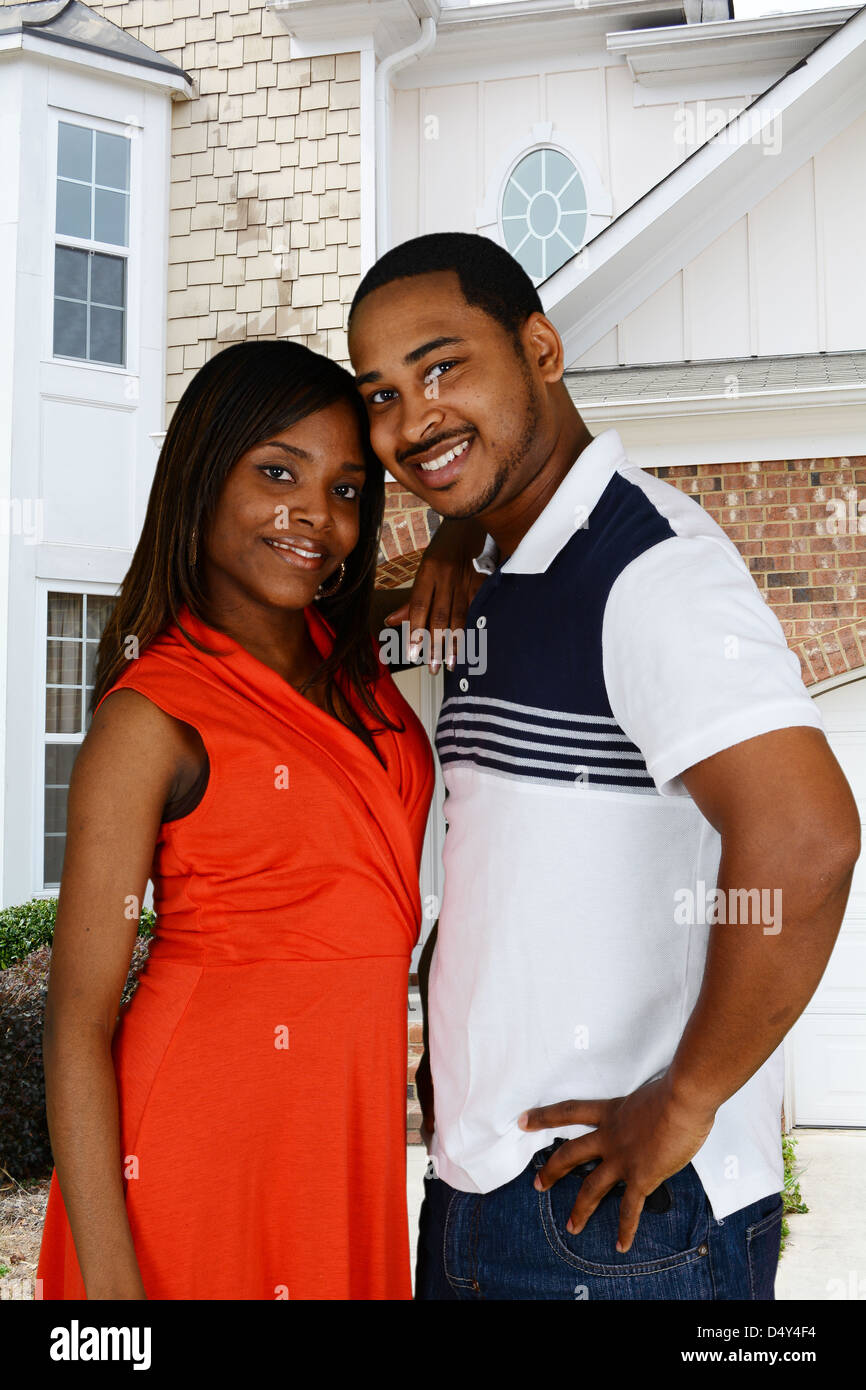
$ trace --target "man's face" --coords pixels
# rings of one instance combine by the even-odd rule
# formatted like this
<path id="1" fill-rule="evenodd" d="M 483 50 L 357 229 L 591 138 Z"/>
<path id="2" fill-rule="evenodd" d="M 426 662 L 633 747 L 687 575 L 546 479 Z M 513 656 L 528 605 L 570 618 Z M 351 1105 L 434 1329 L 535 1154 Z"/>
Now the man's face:
<path id="1" fill-rule="evenodd" d="M 516 495 L 537 472 L 545 456 L 544 422 L 546 403 L 543 384 L 506 329 L 484 311 L 465 302 L 456 272 L 443 271 L 397 280 L 368 294 L 352 316 L 348 350 L 368 412 L 373 449 L 394 478 L 444 516 L 463 517 L 478 515 Z"/>

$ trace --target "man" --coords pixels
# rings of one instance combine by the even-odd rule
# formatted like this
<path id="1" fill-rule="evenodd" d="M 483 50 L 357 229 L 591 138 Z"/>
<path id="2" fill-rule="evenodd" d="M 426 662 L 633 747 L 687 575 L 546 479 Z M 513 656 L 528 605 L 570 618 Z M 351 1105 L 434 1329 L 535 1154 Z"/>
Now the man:
<path id="1" fill-rule="evenodd" d="M 485 661 L 448 669 L 436 741 L 447 790 L 444 894 L 429 985 L 429 1033 L 436 1120 L 420 1230 L 416 1296 L 422 1299 L 772 1299 L 780 1233 L 782 1040 L 815 991 L 838 933 L 860 844 L 857 808 L 779 626 L 731 541 L 694 500 L 629 463 L 616 430 L 592 438 L 564 388 L 562 344 L 529 279 L 506 252 L 480 236 L 441 234 L 415 239 L 387 253 L 362 281 L 350 315 L 349 350 L 369 415 L 373 447 L 393 476 L 446 518 L 477 518 L 488 535 L 477 567 L 487 576 L 469 607 L 468 623 L 486 636 Z"/>

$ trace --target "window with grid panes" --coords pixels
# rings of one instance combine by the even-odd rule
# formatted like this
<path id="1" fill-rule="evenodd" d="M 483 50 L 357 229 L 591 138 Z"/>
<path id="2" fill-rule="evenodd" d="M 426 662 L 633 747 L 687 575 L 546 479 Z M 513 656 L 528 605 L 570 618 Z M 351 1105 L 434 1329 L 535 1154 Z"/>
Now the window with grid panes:
<path id="1" fill-rule="evenodd" d="M 125 364 L 127 289 L 127 254 L 109 254 L 107 247 L 127 248 L 129 243 L 130 149 L 129 138 L 62 121 L 58 125 L 55 243 L 53 355 L 121 366 Z"/>
<path id="2" fill-rule="evenodd" d="M 43 884 L 46 889 L 59 887 L 65 846 L 67 799 L 72 766 L 90 722 L 88 706 L 93 687 L 96 653 L 101 634 L 115 600 L 113 596 L 100 594 L 49 592 L 47 613 Z"/>

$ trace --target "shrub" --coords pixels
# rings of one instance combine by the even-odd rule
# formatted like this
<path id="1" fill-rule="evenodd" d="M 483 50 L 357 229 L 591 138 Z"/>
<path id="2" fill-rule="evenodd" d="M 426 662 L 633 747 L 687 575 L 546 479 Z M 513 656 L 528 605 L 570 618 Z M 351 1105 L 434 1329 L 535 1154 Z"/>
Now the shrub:
<path id="1" fill-rule="evenodd" d="M 42 1058 L 42 1034 L 51 950 L 45 943 L 0 972 L 0 1167 L 17 1181 L 49 1176 L 53 1165 L 45 1109 L 45 1094 Z M 121 1007 L 129 1003 L 150 950 L 148 941 L 139 936 L 135 944 L 129 974 L 122 994 Z"/>
<path id="2" fill-rule="evenodd" d="M 0 910 L 0 970 L 4 970 L 42 946 L 51 944 L 53 940 L 57 906 L 57 897 L 44 898 L 34 898 L 25 903 Z M 155 915 L 151 909 L 143 908 L 141 914 L 138 934 L 146 939 L 152 936 L 155 923 Z"/>

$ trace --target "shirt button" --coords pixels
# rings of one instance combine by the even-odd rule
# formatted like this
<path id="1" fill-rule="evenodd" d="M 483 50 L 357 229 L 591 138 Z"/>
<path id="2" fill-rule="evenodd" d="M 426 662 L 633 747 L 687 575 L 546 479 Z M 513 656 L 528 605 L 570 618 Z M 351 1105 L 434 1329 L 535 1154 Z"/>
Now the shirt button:
<path id="1" fill-rule="evenodd" d="M 464 692 L 468 690 L 469 686 L 468 678 L 464 677 L 459 680 L 459 686 L 460 690 Z"/>
<path id="2" fill-rule="evenodd" d="M 708 1254 L 708 1246 L 705 1244 L 701 1244 L 698 1248 L 698 1255 L 704 1256 Z"/>
<path id="3" fill-rule="evenodd" d="M 476 621 L 476 625 L 480 630 L 486 626 L 486 615 L 480 615 Z"/>

